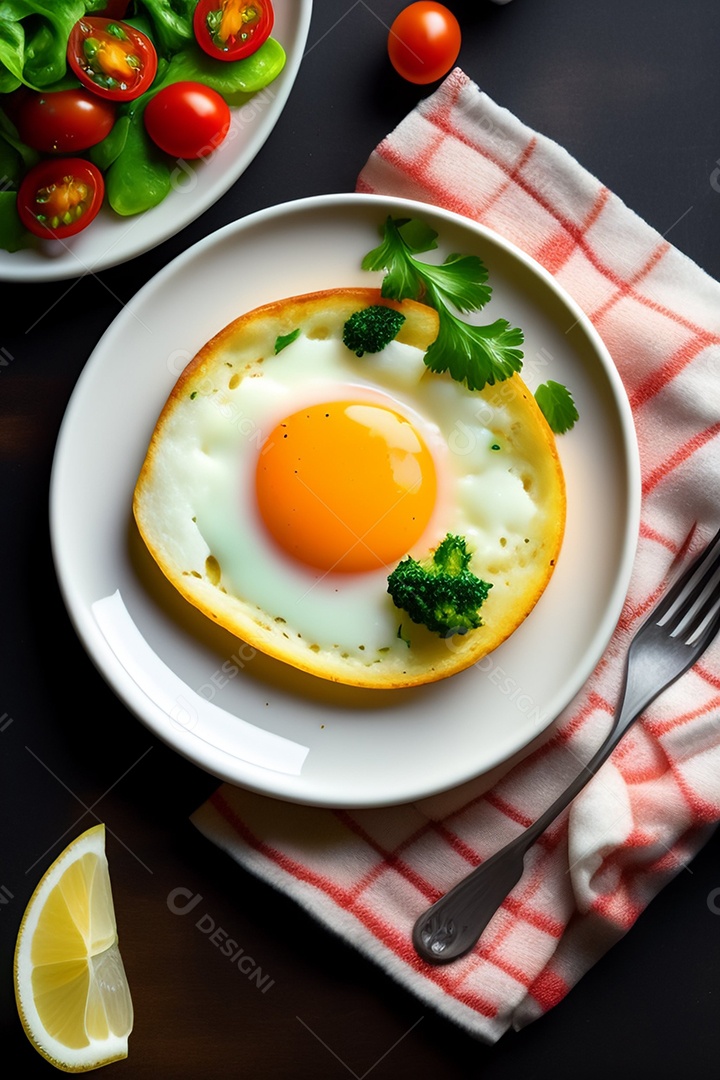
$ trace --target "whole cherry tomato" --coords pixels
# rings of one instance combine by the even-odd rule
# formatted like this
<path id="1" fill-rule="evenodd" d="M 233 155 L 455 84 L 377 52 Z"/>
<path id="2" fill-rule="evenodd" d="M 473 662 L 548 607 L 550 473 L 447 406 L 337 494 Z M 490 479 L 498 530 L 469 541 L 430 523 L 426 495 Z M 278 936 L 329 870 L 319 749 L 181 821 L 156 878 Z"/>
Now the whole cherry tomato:
<path id="1" fill-rule="evenodd" d="M 461 30 L 457 19 L 453 13 L 442 4 L 425 0 L 418 0 L 402 10 L 392 23 L 388 38 L 388 54 L 393 67 L 407 81 L 418 84 L 427 84 L 440 79 L 450 71 L 458 57 L 461 45 Z"/>
<path id="2" fill-rule="evenodd" d="M 127 101 L 136 98 L 151 85 L 157 70 L 157 54 L 154 46 L 147 36 L 127 23 L 107 18 L 84 16 L 74 26 L 69 36 L 67 53 L 68 63 L 79 80 L 94 93 L 113 101 Z"/>
<path id="3" fill-rule="evenodd" d="M 226 137 L 231 121 L 230 109 L 220 94 L 204 84 L 192 81 L 181 81 L 168 85 L 159 91 L 148 101 L 143 114 L 145 127 L 149 136 L 162 150 L 176 158 L 193 159 L 205 157 L 214 151 Z"/>
<path id="4" fill-rule="evenodd" d="M 96 12 L 96 15 L 114 19 L 124 19 L 131 0 L 108 0 L 102 10 Z"/>
<path id="5" fill-rule="evenodd" d="M 196 41 L 207 54 L 216 59 L 233 61 L 253 54 L 269 37 L 274 24 L 274 11 L 271 0 L 252 0 L 248 2 L 241 0 L 199 0 L 195 10 L 193 24 Z"/>
<path id="6" fill-rule="evenodd" d="M 101 172 L 89 161 L 79 158 L 48 158 L 31 168 L 21 182 L 17 200 L 18 213 L 23 224 L 30 232 L 39 237 L 61 239 L 74 235 L 89 225 L 98 213 L 104 197 L 104 182 Z"/>
<path id="7" fill-rule="evenodd" d="M 26 144 L 42 152 L 67 154 L 83 150 L 95 145 L 108 135 L 115 122 L 115 105 L 82 88 L 47 92 L 27 92 L 19 103 L 15 117 L 20 137 Z"/>

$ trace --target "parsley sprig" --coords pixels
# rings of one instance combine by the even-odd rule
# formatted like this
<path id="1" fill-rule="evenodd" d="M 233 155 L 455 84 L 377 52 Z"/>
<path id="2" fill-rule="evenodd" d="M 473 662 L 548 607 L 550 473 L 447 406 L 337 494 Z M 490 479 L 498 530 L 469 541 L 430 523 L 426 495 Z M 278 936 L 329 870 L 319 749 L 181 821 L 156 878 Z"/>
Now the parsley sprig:
<path id="1" fill-rule="evenodd" d="M 563 385 L 553 380 L 549 380 L 537 387 L 534 396 L 537 403 L 554 434 L 562 434 L 571 429 L 578 419 L 579 415 L 570 391 Z"/>
<path id="2" fill-rule="evenodd" d="M 438 336 L 425 353 L 425 364 L 435 372 L 448 372 L 455 381 L 465 382 L 470 390 L 477 390 L 508 378 L 523 368 L 523 330 L 511 326 L 506 319 L 498 319 L 489 325 L 475 325 L 458 316 L 480 311 L 491 298 L 487 267 L 478 256 L 449 254 L 441 265 L 430 264 L 415 257 L 419 254 L 437 249 L 437 232 L 420 220 L 388 216 L 384 224 L 381 243 L 364 257 L 361 268 L 371 271 L 384 271 L 381 296 L 395 300 L 414 299 L 435 308 L 439 317 Z M 536 389 L 535 398 L 553 431 L 559 435 L 572 428 L 579 416 L 571 394 L 562 384 L 550 381 Z"/>
<path id="3" fill-rule="evenodd" d="M 381 291 L 384 297 L 399 300 L 408 298 L 421 301 L 436 309 L 439 317 L 439 334 L 425 354 L 425 363 L 432 370 L 438 372 L 448 371 L 453 378 L 466 384 L 470 390 L 480 390 L 486 385 L 501 381 L 521 370 L 523 334 L 519 328 L 512 328 L 507 320 L 499 319 L 488 325 L 480 326 L 464 321 L 456 313 L 466 314 L 480 310 L 490 299 L 492 291 L 488 283 L 488 270 L 478 256 L 450 254 L 441 265 L 433 265 L 417 259 L 415 255 L 437 248 L 437 233 L 419 220 L 389 217 L 385 221 L 382 243 L 363 258 L 362 269 L 385 271 Z"/>

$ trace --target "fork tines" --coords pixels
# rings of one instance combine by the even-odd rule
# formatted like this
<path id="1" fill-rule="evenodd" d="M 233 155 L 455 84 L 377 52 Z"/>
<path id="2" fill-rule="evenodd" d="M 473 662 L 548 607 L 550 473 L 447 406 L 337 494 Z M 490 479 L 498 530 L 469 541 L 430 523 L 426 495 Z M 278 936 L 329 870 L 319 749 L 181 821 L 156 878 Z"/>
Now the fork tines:
<path id="1" fill-rule="evenodd" d="M 674 623 L 670 633 L 674 637 L 681 637 L 689 644 L 694 644 L 702 635 L 715 633 L 720 619 L 720 529 L 704 550 L 691 564 L 671 587 L 656 609 L 654 621 L 658 626 L 666 626 L 670 621 Z"/>

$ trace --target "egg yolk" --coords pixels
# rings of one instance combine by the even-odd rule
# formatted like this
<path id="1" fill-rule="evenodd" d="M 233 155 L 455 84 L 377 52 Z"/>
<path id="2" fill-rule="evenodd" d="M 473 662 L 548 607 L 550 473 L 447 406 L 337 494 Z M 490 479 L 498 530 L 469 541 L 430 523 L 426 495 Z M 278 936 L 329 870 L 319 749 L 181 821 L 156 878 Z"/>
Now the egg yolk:
<path id="1" fill-rule="evenodd" d="M 409 420 L 390 408 L 362 402 L 339 401 L 313 405 L 283 419 L 267 438 L 260 452 L 256 473 L 257 500 L 260 514 L 271 536 L 284 551 L 301 562 L 327 572 L 365 572 L 394 564 L 407 553 L 426 529 L 435 506 L 437 483 L 433 456 Z"/>

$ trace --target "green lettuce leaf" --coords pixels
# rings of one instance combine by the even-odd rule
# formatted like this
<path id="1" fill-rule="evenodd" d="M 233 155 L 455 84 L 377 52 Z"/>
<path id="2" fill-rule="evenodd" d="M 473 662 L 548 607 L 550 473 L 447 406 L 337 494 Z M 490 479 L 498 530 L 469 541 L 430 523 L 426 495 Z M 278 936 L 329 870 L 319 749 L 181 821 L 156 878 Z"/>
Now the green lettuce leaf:
<path id="1" fill-rule="evenodd" d="M 19 250 L 27 245 L 27 235 L 17 212 L 17 198 L 16 193 L 12 191 L 0 190 L 0 249 L 12 252 Z"/>
<path id="2" fill-rule="evenodd" d="M 8 93 L 22 84 L 34 89 L 43 89 L 59 81 L 65 75 L 67 66 L 66 55 L 68 37 L 73 26 L 84 14 L 102 9 L 106 0 L 1 0 L 0 5 L 0 92 Z"/>

